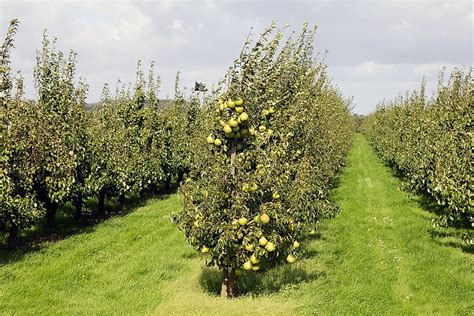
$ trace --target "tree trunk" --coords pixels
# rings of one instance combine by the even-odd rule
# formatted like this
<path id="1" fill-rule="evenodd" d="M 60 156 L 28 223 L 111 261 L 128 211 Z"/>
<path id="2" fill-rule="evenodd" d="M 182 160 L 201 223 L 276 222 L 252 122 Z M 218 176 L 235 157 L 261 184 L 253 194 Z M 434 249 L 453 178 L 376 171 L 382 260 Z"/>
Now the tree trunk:
<path id="1" fill-rule="evenodd" d="M 178 180 L 177 178 L 178 184 L 182 184 L 180 183 L 184 180 L 185 170 L 181 170 L 180 172 L 179 170 L 178 176 Z"/>
<path id="2" fill-rule="evenodd" d="M 8 236 L 7 245 L 8 249 L 13 249 L 15 246 L 17 241 L 18 231 L 19 231 L 18 226 L 13 223 L 10 223 L 9 232 Z"/>
<path id="3" fill-rule="evenodd" d="M 166 178 L 165 185 L 165 192 L 167 193 L 171 192 L 171 176 L 169 176 Z"/>
<path id="4" fill-rule="evenodd" d="M 59 205 L 57 202 L 53 202 L 49 196 L 48 192 L 47 191 L 44 187 L 40 187 L 38 191 L 38 196 L 39 200 L 43 203 L 46 209 L 46 213 L 45 215 L 46 221 L 46 225 L 47 229 L 51 229 L 55 227 L 57 208 L 58 210 Z"/>
<path id="5" fill-rule="evenodd" d="M 47 204 L 46 215 L 46 224 L 49 230 L 55 227 L 56 223 L 56 216 L 59 205 L 57 202 L 54 202 L 49 200 Z"/>
<path id="6" fill-rule="evenodd" d="M 77 197 L 74 200 L 75 211 L 74 218 L 76 218 L 77 219 L 82 217 L 83 201 L 82 197 L 82 193 L 79 193 Z"/>
<path id="7" fill-rule="evenodd" d="M 126 209 L 125 208 L 125 194 L 123 193 L 121 193 L 118 198 L 118 202 L 121 209 L 122 210 Z"/>
<path id="8" fill-rule="evenodd" d="M 231 148 L 231 168 L 232 174 L 235 178 L 236 169 L 235 164 L 236 154 L 236 150 L 234 146 L 232 147 Z"/>
<path id="9" fill-rule="evenodd" d="M 232 298 L 237 296 L 237 276 L 234 269 L 230 268 L 231 269 L 224 268 L 223 271 L 222 278 L 221 293 L 221 297 Z M 235 165 L 236 153 L 235 148 L 233 145 L 231 148 L 231 161 L 232 175 L 235 177 L 236 170 Z"/>
<path id="10" fill-rule="evenodd" d="M 237 296 L 237 280 L 238 278 L 233 269 L 228 269 L 224 268 L 223 271 L 222 278 L 221 293 L 220 291 L 221 297 L 232 298 Z"/>
<path id="11" fill-rule="evenodd" d="M 105 197 L 106 199 L 105 189 L 104 191 L 103 189 L 99 191 L 98 202 L 98 213 L 101 214 L 105 214 Z"/>

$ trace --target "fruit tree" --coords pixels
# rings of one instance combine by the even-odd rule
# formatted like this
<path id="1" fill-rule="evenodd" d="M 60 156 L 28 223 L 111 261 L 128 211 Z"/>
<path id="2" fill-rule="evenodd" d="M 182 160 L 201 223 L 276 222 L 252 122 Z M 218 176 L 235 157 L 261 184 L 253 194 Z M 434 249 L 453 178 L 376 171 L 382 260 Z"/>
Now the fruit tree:
<path id="1" fill-rule="evenodd" d="M 334 89 L 327 83 L 323 64 L 314 60 L 313 51 L 314 30 L 308 30 L 307 25 L 296 39 L 290 38 L 282 45 L 283 32 L 272 25 L 251 48 L 249 39 L 212 99 L 206 103 L 204 110 L 208 112 L 208 119 L 201 119 L 202 143 L 207 146 L 198 157 L 182 188 L 184 196 L 184 212 L 178 216 L 178 220 L 190 244 L 207 257 L 208 266 L 217 265 L 222 271 L 221 296 L 232 297 L 237 295 L 237 278 L 247 271 L 260 271 L 281 262 L 293 263 L 297 261 L 300 241 L 309 226 L 315 224 L 326 207 L 324 193 L 325 187 L 306 186 L 305 200 L 313 202 L 316 207 L 308 208 L 298 192 L 300 188 L 294 184 L 315 178 L 308 175 L 313 172 L 321 176 L 325 175 L 310 164 L 316 149 L 306 138 L 315 139 L 322 120 L 332 119 L 331 124 L 336 124 L 334 118 L 349 118 L 347 104 L 336 94 L 325 103 L 317 103 Z M 316 111 L 321 107 L 330 107 L 336 115 L 328 116 L 323 110 L 318 118 Z M 341 135 L 350 135 L 350 124 L 340 126 Z M 340 165 L 340 160 L 335 159 L 334 165 Z M 337 149 L 344 151 L 347 146 L 342 146 Z"/>

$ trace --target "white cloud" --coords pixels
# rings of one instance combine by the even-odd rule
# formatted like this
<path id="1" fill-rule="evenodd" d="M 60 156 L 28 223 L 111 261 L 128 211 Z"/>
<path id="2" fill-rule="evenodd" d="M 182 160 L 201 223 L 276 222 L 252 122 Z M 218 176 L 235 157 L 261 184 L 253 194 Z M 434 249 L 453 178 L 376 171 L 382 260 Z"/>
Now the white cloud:
<path id="1" fill-rule="evenodd" d="M 412 27 L 412 23 L 409 22 L 405 20 L 401 22 L 400 23 L 394 24 L 390 26 L 390 29 L 399 32 L 404 32 L 409 31 Z"/>
<path id="2" fill-rule="evenodd" d="M 387 64 L 377 63 L 372 61 L 368 61 L 357 65 L 353 67 L 356 72 L 363 74 L 373 74 L 375 73 L 380 74 L 385 73 L 394 69 L 396 66 L 392 64 Z"/>
<path id="3" fill-rule="evenodd" d="M 183 25 L 180 20 L 175 19 L 169 27 L 174 31 L 183 31 L 184 29 Z"/>
<path id="4" fill-rule="evenodd" d="M 195 24 L 190 24 L 184 25 L 180 20 L 176 19 L 171 24 L 167 26 L 167 28 L 174 32 L 187 32 L 202 31 L 204 28 L 204 24 L 200 22 Z"/>
<path id="5" fill-rule="evenodd" d="M 153 1 L 104 1 L 0 0 L 0 24 L 2 33 L 10 19 L 16 17 L 22 21 L 16 40 L 12 58 L 14 68 L 24 72 L 29 98 L 34 96 L 32 77 L 36 49 L 40 48 L 43 28 L 48 28 L 50 34 L 58 37 L 58 47 L 65 51 L 73 49 L 78 52 L 78 74 L 85 77 L 90 85 L 89 101 L 96 101 L 105 82 L 114 84 L 119 77 L 123 81 L 134 80 L 137 60 L 142 59 L 145 66 L 155 59 L 163 81 L 162 96 L 173 94 L 175 72 L 181 69 L 183 86 L 191 86 L 195 81 L 202 81 L 209 85 L 218 80 L 238 55 L 251 26 L 257 35 L 276 18 L 281 26 L 288 23 L 297 31 L 304 21 L 317 24 L 316 51 L 330 50 L 327 59 L 329 72 L 344 93 L 355 96 L 356 111 L 366 113 L 374 109 L 377 102 L 384 98 L 391 98 L 404 89 L 417 89 L 423 75 L 430 82 L 436 82 L 438 73 L 445 64 L 450 69 L 455 66 L 473 64 L 473 17 L 471 1 L 460 0 L 456 1 L 439 0 L 425 1 L 317 1 L 282 1 L 277 2 L 259 1 L 242 3 L 233 1 L 175 1 L 171 0 Z"/>
<path id="6" fill-rule="evenodd" d="M 436 76 L 441 71 L 445 68 L 447 71 L 451 71 L 458 67 L 462 67 L 462 65 L 452 64 L 448 62 L 444 62 L 446 63 L 429 63 L 414 65 L 413 72 L 415 75 L 426 76 Z"/>

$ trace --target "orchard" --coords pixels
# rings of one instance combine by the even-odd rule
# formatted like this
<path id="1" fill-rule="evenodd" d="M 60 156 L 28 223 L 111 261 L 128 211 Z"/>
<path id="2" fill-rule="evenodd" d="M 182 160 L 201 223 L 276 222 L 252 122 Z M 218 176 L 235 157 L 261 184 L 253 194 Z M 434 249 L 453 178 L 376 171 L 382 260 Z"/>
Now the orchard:
<path id="1" fill-rule="evenodd" d="M 413 192 L 424 195 L 435 200 L 442 208 L 444 216 L 441 221 L 447 224 L 454 224 L 474 227 L 472 156 L 472 127 L 474 96 L 474 87 L 472 79 L 472 68 L 462 68 L 454 71 L 445 78 L 446 74 L 441 72 L 436 95 L 428 101 L 425 96 L 425 83 L 422 83 L 420 91 L 415 91 L 403 98 L 398 98 L 390 102 L 380 104 L 376 112 L 367 118 L 363 126 L 364 133 L 381 157 L 399 171 L 406 179 L 406 187 Z"/>
<path id="2" fill-rule="evenodd" d="M 446 314 L 467 314 L 465 300 L 472 285 L 465 281 L 474 240 L 472 129 L 474 94 L 471 66 L 441 73 L 435 95 L 428 99 L 424 81 L 420 90 L 378 105 L 376 111 L 367 116 L 353 114 L 352 98 L 346 98 L 329 77 L 326 63 L 315 50 L 316 30 L 305 23 L 300 32 L 290 32 L 274 23 L 257 36 L 250 33 L 234 62 L 210 90 L 197 81 L 191 94 L 181 87 L 181 72 L 176 73 L 172 98 L 160 99 L 162 81 L 157 64 L 152 61 L 147 68 L 139 59 L 133 83 L 104 84 L 99 103 L 87 104 L 90 87 L 78 73 L 79 57 L 75 51 L 64 52 L 58 49 L 58 40 L 44 31 L 32 74 L 37 97 L 27 100 L 28 86 L 20 73 L 12 69 L 12 50 L 20 22 L 12 19 L 0 51 L 0 243 L 0 273 L 0 301 L 15 304 L 47 294 L 43 301 L 53 302 L 57 295 L 61 308 L 46 311 L 60 314 L 78 302 L 80 313 L 84 313 L 83 303 L 101 297 L 88 312 L 96 315 L 118 305 L 117 313 L 161 312 L 161 304 L 178 292 L 185 297 L 183 306 L 173 302 L 170 314 L 178 314 L 195 300 L 200 301 L 195 313 L 211 313 L 210 305 L 240 306 L 263 298 L 264 302 L 291 296 L 299 306 L 312 301 L 308 314 L 325 302 L 331 309 L 321 311 L 345 314 L 381 312 L 380 301 L 394 307 L 394 314 L 444 311 L 438 305 L 426 310 L 434 295 L 447 299 L 444 306 L 459 301 L 460 309 L 446 309 Z M 245 296 L 231 301 L 198 294 L 180 291 L 188 282 L 228 299 Z M 3 288 L 22 279 L 20 269 L 26 269 L 28 290 Z M 401 295 L 390 292 L 400 280 L 405 284 Z M 375 300 L 371 310 L 362 310 L 368 299 Z M 423 284 L 428 290 L 409 294 Z M 258 311 L 273 312 L 263 304 Z M 31 273 L 26 262 L 38 269 Z M 406 309 L 407 304 L 416 304 L 414 309 Z"/>
<path id="3" fill-rule="evenodd" d="M 14 246 L 20 229 L 34 226 L 44 217 L 50 231 L 54 231 L 57 211 L 63 204 L 71 203 L 75 209 L 74 218 L 83 217 L 85 201 L 92 198 L 97 200 L 97 216 L 103 216 L 107 211 L 106 200 L 114 199 L 123 206 L 126 196 L 143 196 L 148 192 L 169 191 L 173 180 L 181 184 L 185 210 L 174 217 L 189 243 L 204 255 L 208 266 L 217 265 L 222 271 L 222 296 L 231 297 L 238 295 L 238 277 L 246 273 L 260 272 L 280 263 L 293 264 L 298 260 L 300 245 L 321 219 L 335 214 L 338 208 L 327 199 L 333 178 L 337 174 L 350 147 L 355 129 L 349 103 L 327 79 L 324 62 L 315 61 L 313 49 L 315 30 L 305 25 L 298 37 L 284 40 L 284 32 L 273 25 L 260 36 L 254 44 L 249 37 L 240 55 L 216 89 L 201 102 L 195 95 L 187 102 L 179 88 L 179 72 L 176 78 L 175 99 L 170 102 L 160 102 L 157 95 L 161 82 L 152 63 L 146 80 L 140 61 L 137 67 L 135 84 L 127 87 L 119 81 L 114 95 L 106 83 L 99 104 L 91 110 L 86 110 L 85 103 L 88 87 L 83 81 L 76 81 L 76 54 L 71 51 L 67 58 L 56 47 L 45 31 L 42 51 L 38 54 L 34 80 L 40 93 L 37 101 L 24 101 L 21 78 L 13 85 L 9 57 L 18 22 L 13 20 L 2 50 L 3 79 L 2 126 L 2 223 L 9 231 L 9 245 Z M 15 87 L 16 95 L 10 96 Z"/>
<path id="4" fill-rule="evenodd" d="M 0 314 L 131 315 L 302 315 L 414 314 L 473 315 L 474 245 L 473 147 L 474 89 L 472 54 L 467 48 L 472 42 L 472 3 L 440 4 L 370 1 L 256 1 L 243 4 L 232 1 L 150 1 L 78 1 L 0 1 L 0 19 L 4 36 L 0 41 Z M 403 86 L 413 90 L 388 100 L 383 93 L 395 94 Z M 438 61 L 447 63 L 436 79 Z M 320 24 L 319 28 L 302 21 L 308 17 Z M 281 26 L 274 19 L 302 24 Z"/>
<path id="5" fill-rule="evenodd" d="M 21 229 L 33 227 L 44 219 L 50 233 L 55 231 L 58 208 L 70 203 L 75 207 L 74 218 L 81 219 L 87 199 L 96 199 L 99 207 L 95 211 L 100 218 L 106 214 L 106 199 L 113 199 L 123 206 L 126 196 L 142 196 L 150 192 L 169 191 L 173 181 L 179 183 L 191 163 L 194 150 L 186 141 L 194 136 L 197 130 L 191 127 L 199 119 L 194 100 L 185 103 L 179 90 L 179 75 L 176 84 L 177 88 L 175 99 L 164 104 L 159 103 L 157 95 L 161 82 L 152 63 L 146 81 L 140 61 L 137 65 L 136 83 L 127 87 L 119 81 L 114 96 L 106 83 L 102 93 L 102 99 L 97 106 L 90 110 L 86 108 L 86 98 L 88 87 L 83 80 L 76 78 L 76 53 L 72 51 L 67 55 L 56 49 L 56 39 L 51 39 L 45 31 L 41 49 L 38 53 L 34 74 L 35 84 L 38 91 L 38 101 L 25 100 L 22 76 L 13 79 L 13 71 L 10 66 L 10 55 L 19 21 L 13 20 L 7 33 L 1 52 L 1 94 L 0 185 L 0 226 L 8 231 L 8 246 L 14 247 Z"/>

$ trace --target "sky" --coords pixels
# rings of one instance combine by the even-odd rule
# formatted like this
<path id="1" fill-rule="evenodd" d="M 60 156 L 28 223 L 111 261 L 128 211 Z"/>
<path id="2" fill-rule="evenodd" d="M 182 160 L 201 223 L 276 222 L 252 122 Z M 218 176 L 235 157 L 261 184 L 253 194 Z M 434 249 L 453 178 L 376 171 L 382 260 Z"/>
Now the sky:
<path id="1" fill-rule="evenodd" d="M 36 51 L 41 48 L 42 33 L 46 28 L 49 34 L 58 38 L 57 47 L 66 52 L 72 49 L 78 53 L 78 75 L 84 77 L 89 85 L 88 102 L 99 101 L 102 88 L 106 82 L 115 87 L 117 80 L 134 83 L 137 61 L 141 59 L 146 67 L 154 59 L 162 82 L 160 97 L 173 97 L 176 72 L 181 71 L 181 85 L 189 92 L 195 81 L 202 82 L 210 86 L 222 78 L 228 68 L 237 57 L 251 28 L 256 36 L 276 20 L 280 28 L 289 23 L 291 30 L 299 31 L 305 21 L 318 27 L 315 42 L 316 50 L 325 56 L 329 75 L 345 96 L 353 98 L 354 113 L 365 114 L 371 113 L 382 99 L 391 99 L 408 90 L 419 89 L 422 78 L 427 80 L 427 92 L 432 95 L 438 80 L 438 74 L 445 66 L 449 72 L 456 67 L 473 66 L 473 5 L 471 0 L 371 0 L 269 1 L 168 0 L 158 1 L 64 1 L 40 1 L 0 0 L 0 33 L 5 34 L 10 20 L 17 17 L 21 22 L 12 54 L 12 65 L 15 71 L 21 71 L 25 78 L 27 98 L 36 98 L 33 79 Z"/>

